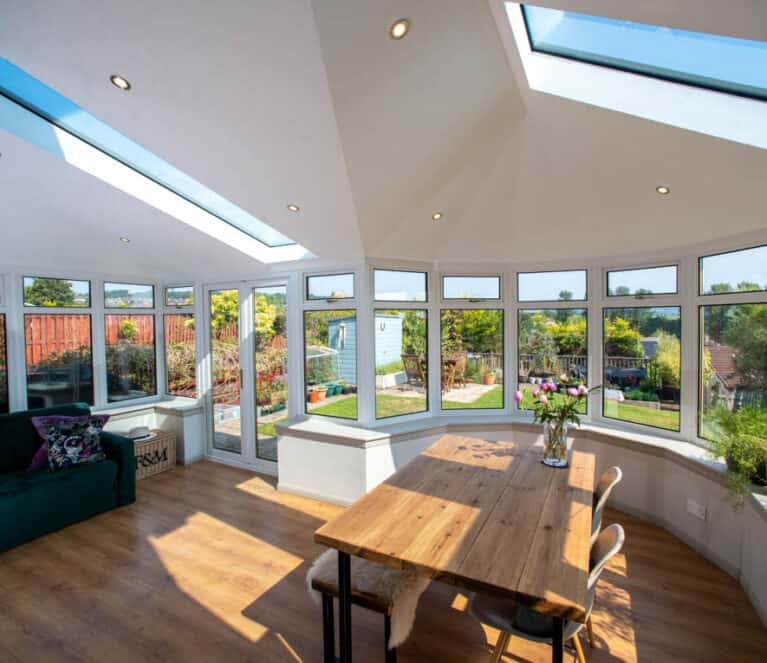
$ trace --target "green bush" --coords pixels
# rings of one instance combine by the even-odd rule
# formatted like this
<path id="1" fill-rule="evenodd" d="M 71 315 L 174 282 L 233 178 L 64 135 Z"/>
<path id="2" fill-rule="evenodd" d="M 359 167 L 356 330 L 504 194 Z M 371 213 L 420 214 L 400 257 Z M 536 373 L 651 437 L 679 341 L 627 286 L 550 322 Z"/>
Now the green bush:
<path id="1" fill-rule="evenodd" d="M 404 366 L 402 360 L 398 360 L 376 367 L 376 375 L 386 375 L 399 372 L 404 370 Z"/>
<path id="2" fill-rule="evenodd" d="M 633 389 L 625 392 L 624 397 L 630 400 L 650 402 L 659 402 L 659 398 L 657 394 L 653 392 L 645 391 L 638 389 Z"/>

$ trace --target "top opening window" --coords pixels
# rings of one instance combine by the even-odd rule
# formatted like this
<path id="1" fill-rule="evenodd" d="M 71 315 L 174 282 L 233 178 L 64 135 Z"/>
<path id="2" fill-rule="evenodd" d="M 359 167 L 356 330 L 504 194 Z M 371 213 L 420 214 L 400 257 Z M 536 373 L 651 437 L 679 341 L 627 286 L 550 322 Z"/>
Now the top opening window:
<path id="1" fill-rule="evenodd" d="M 320 300 L 334 300 L 353 299 L 355 295 L 354 273 L 345 273 L 341 274 L 307 276 L 306 283 L 307 300 L 313 301 Z"/>
<path id="2" fill-rule="evenodd" d="M 105 308 L 111 308 L 150 309 L 154 308 L 154 287 L 151 285 L 146 285 L 119 283 L 108 283 L 104 283 L 104 301 Z"/>
<path id="3" fill-rule="evenodd" d="M 194 303 L 194 290 L 193 286 L 176 286 L 166 288 L 165 293 L 165 305 L 168 307 L 183 307 L 192 306 Z"/>
<path id="4" fill-rule="evenodd" d="M 522 302 L 565 301 L 585 301 L 587 297 L 587 283 L 586 270 L 572 270 L 568 271 L 532 272 L 518 274 L 518 300 Z"/>
<path id="5" fill-rule="evenodd" d="M 607 297 L 655 295 L 674 294 L 678 293 L 677 280 L 677 269 L 676 265 L 657 267 L 632 269 L 607 272 Z"/>
<path id="6" fill-rule="evenodd" d="M 24 300 L 24 306 L 54 308 L 88 308 L 91 304 L 91 286 L 90 281 L 75 280 L 41 277 L 25 277 L 23 278 Z"/>
<path id="7" fill-rule="evenodd" d="M 700 294 L 707 295 L 747 292 L 767 291 L 767 245 L 753 248 L 701 257 L 700 262 Z"/>
<path id="8" fill-rule="evenodd" d="M 374 297 L 376 301 L 423 302 L 427 302 L 427 276 L 425 272 L 417 272 L 379 269 L 374 269 Z"/>
<path id="9" fill-rule="evenodd" d="M 690 31 L 578 13 L 523 5 L 523 11 L 532 50 L 548 54 L 694 86 L 767 101 L 767 42 Z"/>
<path id="10" fill-rule="evenodd" d="M 501 280 L 499 276 L 443 276 L 443 299 L 448 300 L 466 300 L 470 301 L 475 300 L 479 301 L 486 300 L 501 300 Z"/>

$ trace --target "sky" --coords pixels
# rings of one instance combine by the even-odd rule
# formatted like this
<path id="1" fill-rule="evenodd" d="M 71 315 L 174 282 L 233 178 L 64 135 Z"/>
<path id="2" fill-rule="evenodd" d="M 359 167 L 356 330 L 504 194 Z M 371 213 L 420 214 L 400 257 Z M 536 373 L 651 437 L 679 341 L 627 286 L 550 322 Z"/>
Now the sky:
<path id="1" fill-rule="evenodd" d="M 767 43 L 712 34 L 700 33 L 557 10 L 525 6 L 525 13 L 535 49 L 567 56 L 586 58 L 608 65 L 622 66 L 660 75 L 659 69 L 679 80 L 683 80 L 767 98 Z"/>
<path id="2" fill-rule="evenodd" d="M 675 265 L 648 269 L 638 269 L 622 271 L 612 271 L 608 273 L 608 288 L 614 292 L 620 286 L 628 287 L 632 295 L 639 289 L 649 290 L 654 293 L 677 293 L 677 269 Z"/>

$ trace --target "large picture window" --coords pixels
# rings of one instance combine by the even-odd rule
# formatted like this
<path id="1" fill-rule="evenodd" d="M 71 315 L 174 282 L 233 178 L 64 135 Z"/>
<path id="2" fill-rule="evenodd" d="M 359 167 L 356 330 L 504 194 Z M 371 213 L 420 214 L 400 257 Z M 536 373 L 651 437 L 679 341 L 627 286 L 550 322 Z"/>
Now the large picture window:
<path id="1" fill-rule="evenodd" d="M 358 414 L 357 391 L 357 316 L 354 308 L 345 310 L 304 311 L 304 348 L 306 407 L 308 413 L 356 420 Z"/>
<path id="2" fill-rule="evenodd" d="M 428 409 L 427 389 L 428 383 L 428 355 L 427 312 L 423 310 L 397 310 L 377 309 L 375 316 L 376 419 L 395 416 L 422 412 Z"/>
<path id="3" fill-rule="evenodd" d="M 27 407 L 32 409 L 79 401 L 94 405 L 91 334 L 91 316 L 87 314 L 26 314 L 24 318 L 27 383 Z"/>
<path id="4" fill-rule="evenodd" d="M 504 404 L 503 383 L 504 311 L 495 309 L 446 309 L 441 312 L 440 328 L 441 340 L 441 388 L 443 409 L 501 409 Z"/>
<path id="5" fill-rule="evenodd" d="M 523 309 L 518 311 L 518 389 L 523 393 L 523 398 L 519 405 L 520 409 L 531 410 L 533 403 L 532 393 L 543 383 L 561 384 L 560 375 L 567 375 L 569 383 L 582 382 L 588 386 L 588 362 L 587 309 Z M 580 406 L 581 412 L 586 413 L 586 399 L 582 399 Z M 564 390 L 564 386 L 559 386 L 560 391 Z"/>
<path id="6" fill-rule="evenodd" d="M 166 389 L 168 394 L 193 398 L 197 397 L 196 374 L 196 345 L 195 318 L 193 314 L 165 314 L 164 319 L 164 332 L 167 384 Z"/>
<path id="7" fill-rule="evenodd" d="M 6 327 L 5 324 L 5 314 L 0 313 L 0 413 L 7 413 L 9 409 L 8 384 L 7 361 Z"/>
<path id="8" fill-rule="evenodd" d="M 108 402 L 120 402 L 155 395 L 157 391 L 156 377 L 155 320 L 153 315 L 108 314 L 104 316 L 105 328 L 107 383 L 107 392 Z"/>
<path id="9" fill-rule="evenodd" d="M 767 303 L 701 306 L 700 391 L 699 436 L 710 439 L 716 436 L 722 425 L 729 426 L 732 422 L 754 432 L 760 429 L 762 437 L 767 437 Z"/>
<path id="10" fill-rule="evenodd" d="M 676 431 L 680 429 L 681 365 L 681 311 L 679 307 L 629 307 L 604 309 L 603 336 L 604 346 L 603 413 L 605 417 Z"/>

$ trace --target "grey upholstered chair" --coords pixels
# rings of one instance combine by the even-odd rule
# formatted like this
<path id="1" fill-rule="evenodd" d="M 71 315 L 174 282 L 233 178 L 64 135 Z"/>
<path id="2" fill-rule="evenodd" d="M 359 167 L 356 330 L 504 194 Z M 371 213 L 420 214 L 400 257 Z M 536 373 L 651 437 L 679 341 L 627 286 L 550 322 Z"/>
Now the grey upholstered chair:
<path id="1" fill-rule="evenodd" d="M 536 612 L 511 601 L 477 593 L 471 599 L 468 609 L 471 615 L 479 621 L 502 631 L 491 656 L 491 663 L 497 663 L 501 658 L 512 635 L 535 641 L 553 643 L 553 618 Z M 589 624 L 598 580 L 608 561 L 619 552 L 625 541 L 625 532 L 619 524 L 612 524 L 603 530 L 591 547 L 590 562 L 590 572 L 587 583 L 586 617 Z M 564 627 L 564 638 L 566 642 L 572 639 L 579 663 L 585 663 L 585 658 L 578 635 L 584 627 L 584 623 L 567 621 Z"/>
<path id="2" fill-rule="evenodd" d="M 623 473 L 619 467 L 613 466 L 602 473 L 596 488 L 594 496 L 594 507 L 592 517 L 591 541 L 592 545 L 600 533 L 604 509 L 607 502 L 613 489 L 622 479 Z"/>

